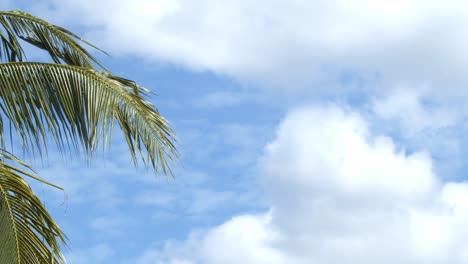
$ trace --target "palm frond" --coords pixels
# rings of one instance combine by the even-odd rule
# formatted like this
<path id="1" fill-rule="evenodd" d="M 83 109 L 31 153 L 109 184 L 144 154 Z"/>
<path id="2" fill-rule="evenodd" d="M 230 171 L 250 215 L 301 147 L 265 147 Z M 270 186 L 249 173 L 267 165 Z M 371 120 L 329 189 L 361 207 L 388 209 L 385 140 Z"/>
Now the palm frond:
<path id="1" fill-rule="evenodd" d="M 48 213 L 44 206 L 24 179 L 24 177 L 31 177 L 44 181 L 33 174 L 24 170 L 31 168 L 13 155 L 0 148 L 0 257 L 0 263 L 65 263 L 64 257 L 61 253 L 59 243 L 66 244 L 66 237 Z M 16 167 L 10 164 L 16 162 Z"/>
<path id="2" fill-rule="evenodd" d="M 0 31 L 0 47 L 1 45 L 0 60 L 7 62 L 20 62 L 25 61 L 25 55 L 24 50 L 19 40 L 19 38 L 35 46 L 48 52 L 50 56 L 55 63 L 64 63 L 69 65 L 73 65 L 94 68 L 93 62 L 105 69 L 78 41 L 82 42 L 105 53 L 105 52 L 85 41 L 73 33 L 61 27 L 53 25 L 43 20 L 24 12 L 18 11 L 2 11 L 0 14 L 0 23 L 3 27 L 4 31 Z"/>
<path id="3" fill-rule="evenodd" d="M 124 134 L 134 162 L 137 163 L 139 154 L 146 164 L 150 164 L 156 171 L 161 169 L 164 174 L 172 174 L 171 165 L 177 158 L 174 135 L 167 122 L 150 102 L 145 99 L 149 91 L 133 82 L 107 73 L 84 67 L 42 63 L 17 62 L 0 64 L 0 109 L 13 125 L 25 148 L 35 148 L 40 150 L 47 147 L 48 133 L 61 149 L 71 145 L 78 149 L 83 145 L 87 154 L 92 154 L 100 141 L 107 145 L 116 120 Z"/>
<path id="4" fill-rule="evenodd" d="M 105 146 L 110 143 L 115 123 L 119 125 L 129 147 L 132 159 L 136 165 L 140 159 L 147 165 L 151 165 L 157 174 L 161 170 L 163 174 L 173 176 L 172 165 L 179 159 L 174 145 L 175 137 L 167 122 L 146 98 L 151 92 L 129 80 L 110 74 L 80 43 L 84 43 L 99 50 L 70 31 L 20 11 L 0 11 L 0 263 L 65 263 L 58 244 L 65 243 L 65 236 L 50 216 L 40 201 L 23 178 L 30 177 L 61 189 L 29 172 L 30 167 L 5 150 L 5 135 L 16 133 L 24 150 L 44 152 L 51 139 L 62 151 L 71 146 L 78 151 L 83 149 L 88 155 L 92 155 L 100 144 Z M 54 64 L 27 62 L 23 46 L 26 42 L 48 52 Z M 95 65 L 101 67 L 104 71 L 95 69 Z M 9 123 L 10 133 L 5 131 Z"/>

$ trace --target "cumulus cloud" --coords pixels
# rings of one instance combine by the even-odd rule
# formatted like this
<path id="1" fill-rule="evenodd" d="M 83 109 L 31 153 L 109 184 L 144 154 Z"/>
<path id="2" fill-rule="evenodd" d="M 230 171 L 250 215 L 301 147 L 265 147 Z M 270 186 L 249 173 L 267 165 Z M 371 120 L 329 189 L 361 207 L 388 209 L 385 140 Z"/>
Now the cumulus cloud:
<path id="1" fill-rule="evenodd" d="M 290 91 L 304 87 L 315 87 L 321 92 L 334 92 L 333 83 L 350 82 L 349 75 L 361 83 L 379 81 L 404 82 L 428 85 L 423 90 L 440 91 L 443 84 L 444 92 L 465 86 L 468 81 L 464 69 L 468 66 L 465 48 L 468 43 L 466 2 L 460 1 L 441 2 L 432 0 L 391 1 L 387 0 L 279 1 L 265 1 L 227 0 L 221 4 L 217 1 L 205 0 L 195 2 L 184 0 L 156 1 L 152 0 L 118 1 L 103 0 L 98 2 L 89 0 L 51 1 L 42 0 L 28 5 L 29 9 L 59 23 L 70 23 L 85 26 L 87 36 L 114 54 L 132 54 L 151 60 L 168 62 L 197 70 L 208 70 L 255 83 L 266 84 L 270 87 L 286 87 Z"/>
<path id="2" fill-rule="evenodd" d="M 443 182 L 433 171 L 431 158 L 424 152 L 410 153 L 396 146 L 391 138 L 380 135 L 372 135 L 368 130 L 368 124 L 359 114 L 335 107 L 304 107 L 289 113 L 278 128 L 276 138 L 267 145 L 260 163 L 263 185 L 272 210 L 264 214 L 238 216 L 220 225 L 204 231 L 194 231 L 185 242 L 167 242 L 163 248 L 150 249 L 140 259 L 142 263 L 301 263 L 327 264 L 348 262 L 357 263 L 429 263 L 433 264 L 452 263 L 466 263 L 468 247 L 466 223 L 468 219 L 468 184 L 463 182 Z"/>
<path id="3" fill-rule="evenodd" d="M 274 264 L 279 263 L 284 263 L 288 259 L 281 253 L 268 245 L 278 236 L 269 226 L 270 220 L 269 214 L 266 215 L 245 215 L 236 217 L 229 221 L 219 226 L 205 232 L 195 232 L 191 234 L 189 239 L 182 244 L 178 243 L 167 243 L 162 251 L 154 250 L 150 250 L 146 252 L 140 257 L 137 263 L 141 264 L 166 263 L 184 263 L 188 264 L 199 263 L 270 263 Z"/>

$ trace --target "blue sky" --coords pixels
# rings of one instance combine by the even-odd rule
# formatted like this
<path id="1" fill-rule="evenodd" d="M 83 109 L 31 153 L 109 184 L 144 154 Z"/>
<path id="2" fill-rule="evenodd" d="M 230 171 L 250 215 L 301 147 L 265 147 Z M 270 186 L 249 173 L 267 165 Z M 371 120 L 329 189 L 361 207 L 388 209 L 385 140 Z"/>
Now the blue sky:
<path id="1" fill-rule="evenodd" d="M 291 1 L 133 0 L 69 0 L 7 1 L 0 3 L 1 9 L 20 9 L 72 30 L 110 53 L 110 57 L 97 55 L 114 73 L 134 80 L 158 94 L 152 100 L 176 131 L 183 165 L 175 180 L 155 176 L 143 168 L 133 167 L 124 142 L 117 137 L 110 150 L 88 163 L 79 158 L 51 153 L 47 161 L 31 160 L 41 176 L 64 187 L 67 195 L 34 182 L 33 187 L 68 235 L 70 250 L 64 250 L 70 263 L 208 264 L 221 263 L 327 264 L 342 263 L 468 263 L 468 204 L 466 118 L 468 52 L 467 7 L 462 1 L 374 0 Z M 40 59 L 41 55 L 33 52 L 30 57 Z"/>

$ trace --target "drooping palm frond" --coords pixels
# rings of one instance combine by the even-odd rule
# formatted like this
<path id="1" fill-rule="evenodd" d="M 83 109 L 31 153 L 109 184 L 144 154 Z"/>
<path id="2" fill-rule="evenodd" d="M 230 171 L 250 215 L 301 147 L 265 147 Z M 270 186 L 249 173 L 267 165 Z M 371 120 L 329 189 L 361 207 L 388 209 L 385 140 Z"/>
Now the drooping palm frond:
<path id="1" fill-rule="evenodd" d="M 65 263 L 64 257 L 61 253 L 58 241 L 65 243 L 66 237 L 48 213 L 46 209 L 27 183 L 23 177 L 32 177 L 36 179 L 42 180 L 24 169 L 31 169 L 20 160 L 11 154 L 0 148 L 0 256 L 0 263 L 29 263 L 33 264 L 50 263 Z M 16 163 L 16 166 L 9 164 Z"/>
<path id="2" fill-rule="evenodd" d="M 0 31 L 0 41 L 1 47 L 0 60 L 6 62 L 20 62 L 25 61 L 25 52 L 19 40 L 19 38 L 35 46 L 48 52 L 52 60 L 56 63 L 88 67 L 94 68 L 93 62 L 105 69 L 85 48 L 77 42 L 80 41 L 105 53 L 105 52 L 85 41 L 75 34 L 61 27 L 49 23 L 43 20 L 24 12 L 18 11 L 0 11 L 0 25 L 3 26 L 4 31 Z"/>
<path id="3" fill-rule="evenodd" d="M 11 86 L 16 81 L 16 90 L 7 89 L 0 91 L 0 110 L 5 113 L 9 120 L 0 120 L 0 144 L 4 144 L 5 126 L 10 121 L 23 143 L 25 149 L 32 146 L 39 150 L 46 147 L 46 136 L 49 132 L 61 150 L 70 143 L 77 149 L 83 145 L 88 153 L 92 153 L 101 135 L 105 145 L 112 129 L 111 114 L 117 121 L 124 134 L 134 162 L 136 162 L 138 153 L 146 164 L 150 163 L 153 168 L 161 168 L 164 174 L 172 174 L 168 161 L 173 161 L 177 155 L 173 142 L 174 136 L 166 121 L 153 106 L 144 98 L 149 91 L 133 82 L 105 72 L 89 70 L 86 75 L 74 74 L 87 71 L 77 68 L 74 73 L 69 67 L 57 68 L 52 75 L 41 75 L 46 68 L 49 74 L 52 70 L 52 65 L 39 67 L 32 64 L 22 66 L 10 64 L 2 68 L 2 82 L 0 88 Z M 55 63 L 60 63 L 94 69 L 93 62 L 104 68 L 79 42 L 83 42 L 99 50 L 73 33 L 61 27 L 54 25 L 27 13 L 19 11 L 0 11 L 0 23 L 5 32 L 0 31 L 0 43 L 3 51 L 0 55 L 0 61 L 23 62 L 25 55 L 19 39 L 27 42 L 47 51 Z M 102 108 L 111 105 L 106 97 L 92 97 L 96 95 L 105 96 L 110 90 L 100 91 L 99 89 L 87 92 L 89 83 L 101 83 L 107 79 L 107 87 L 116 87 L 127 92 L 120 95 L 122 107 L 117 110 Z M 30 75 L 23 75 L 17 72 L 31 67 Z M 88 76 L 100 78 L 84 81 Z M 62 87 L 67 94 L 61 93 L 58 89 Z M 48 105 L 49 99 L 54 105 Z M 47 87 L 46 91 L 41 89 Z"/>
<path id="4" fill-rule="evenodd" d="M 139 155 L 144 163 L 153 167 L 154 171 L 173 176 L 172 165 L 177 159 L 174 135 L 167 122 L 147 99 L 150 91 L 129 80 L 110 74 L 79 42 L 85 43 L 95 48 L 72 32 L 20 11 L 0 11 L 0 259 L 0 263 L 64 263 L 58 244 L 64 242 L 64 236 L 22 177 L 28 176 L 44 182 L 44 180 L 9 165 L 2 159 L 7 159 L 25 165 L 5 151 L 5 129 L 9 125 L 14 128 L 9 134 L 16 133 L 25 150 L 38 150 L 41 155 L 52 138 L 61 151 L 71 146 L 78 150 L 84 149 L 86 153 L 92 154 L 101 142 L 105 147 L 111 140 L 115 122 L 119 125 L 129 147 L 132 158 L 136 165 Z M 25 51 L 22 46 L 26 42 L 48 52 L 54 64 L 27 62 Z M 104 71 L 96 70 L 94 64 L 100 66 Z"/>
<path id="5" fill-rule="evenodd" d="M 0 64 L 0 109 L 12 124 L 25 147 L 41 149 L 46 146 L 48 133 L 59 147 L 63 148 L 71 144 L 77 147 L 84 146 L 87 153 L 92 153 L 101 139 L 106 145 L 111 134 L 116 120 L 125 136 L 134 162 L 139 154 L 145 163 L 150 163 L 155 170 L 161 168 L 164 174 L 171 173 L 171 164 L 177 156 L 175 147 L 173 143 L 174 136 L 166 121 L 151 103 L 144 98 L 150 92 L 131 81 L 103 72 L 88 68 L 64 65 L 24 62 L 26 63 L 6 63 Z"/>

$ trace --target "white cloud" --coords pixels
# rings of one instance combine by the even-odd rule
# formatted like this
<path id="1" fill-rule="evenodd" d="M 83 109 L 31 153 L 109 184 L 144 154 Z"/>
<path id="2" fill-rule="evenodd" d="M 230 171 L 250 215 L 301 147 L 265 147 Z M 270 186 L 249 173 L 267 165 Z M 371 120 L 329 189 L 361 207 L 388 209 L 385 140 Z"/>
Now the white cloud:
<path id="1" fill-rule="evenodd" d="M 424 152 L 408 153 L 398 149 L 389 137 L 370 135 L 367 124 L 358 114 L 335 107 L 304 107 L 289 113 L 279 127 L 275 140 L 266 146 L 265 153 L 261 161 L 262 179 L 272 211 L 261 215 L 246 215 L 235 217 L 223 224 L 204 231 L 195 231 L 184 242 L 169 242 L 161 249 L 150 249 L 142 256 L 141 263 L 299 263 L 328 264 L 348 262 L 357 263 L 422 263 L 427 264 L 466 263 L 468 248 L 468 183 L 443 182 L 434 174 L 430 157 Z"/>
<path id="2" fill-rule="evenodd" d="M 431 173 L 431 169 L 428 165 L 430 159 L 423 153 L 417 153 L 407 157 L 403 152 L 397 152 L 391 139 L 384 136 L 372 138 L 368 135 L 367 126 L 359 116 L 352 113 L 348 114 L 336 108 L 312 110 L 307 109 L 299 110 L 289 115 L 279 128 L 277 140 L 267 146 L 266 151 L 267 164 L 265 167 L 266 175 L 273 175 L 266 182 L 276 181 L 275 186 L 281 186 L 288 183 L 292 176 L 293 181 L 299 189 L 304 188 L 308 190 L 312 188 L 317 192 L 337 191 L 347 195 L 359 197 L 365 192 L 378 192 L 380 197 L 391 197 L 392 203 L 397 199 L 422 198 L 431 193 L 436 181 Z M 384 166 L 392 169 L 383 170 Z M 297 190 L 292 188 L 292 193 Z"/>
<path id="3" fill-rule="evenodd" d="M 404 86 L 398 86 L 394 90 L 389 92 L 384 95 L 375 97 L 371 102 L 367 110 L 368 117 L 373 119 L 371 130 L 383 133 L 390 134 L 402 141 L 410 149 L 418 149 L 423 148 L 433 155 L 434 159 L 434 163 L 437 171 L 443 179 L 452 179 L 455 177 L 460 177 L 464 173 L 465 151 L 467 142 L 464 136 L 467 132 L 464 120 L 467 112 L 466 105 L 462 96 L 458 97 L 462 100 L 447 100 L 445 98 L 425 96 L 412 87 Z"/>
<path id="4" fill-rule="evenodd" d="M 466 3 L 462 1 L 409 0 L 405 1 L 371 0 L 293 1 L 263 1 L 229 0 L 221 2 L 210 0 L 197 1 L 179 0 L 160 1 L 148 0 L 128 1 L 54 0 L 46 6 L 44 0 L 28 6 L 32 11 L 59 23 L 85 24 L 88 37 L 114 54 L 134 54 L 150 60 L 165 61 L 198 70 L 208 70 L 232 76 L 239 79 L 266 84 L 272 87 L 286 87 L 290 92 L 305 83 L 310 91 L 311 83 L 321 92 L 335 93 L 331 87 L 341 74 L 356 73 L 363 78 L 373 80 L 381 78 L 394 82 L 423 84 L 434 92 L 447 91 L 466 86 L 468 82 L 465 72 L 467 59 L 465 48 L 468 43 L 468 34 L 465 29 L 468 24 Z"/>
<path id="5" fill-rule="evenodd" d="M 205 232 L 195 232 L 191 234 L 189 239 L 182 244 L 175 242 L 170 242 L 166 244 L 162 252 L 155 250 L 146 251 L 139 259 L 138 264 L 171 263 L 171 264 L 180 263 L 188 263 L 192 264 L 199 263 L 224 263 L 228 264 L 241 263 L 249 264 L 250 263 L 283 263 L 287 259 L 280 252 L 270 247 L 270 243 L 274 240 L 277 234 L 269 227 L 270 219 L 269 215 L 255 216 L 245 215 L 236 217 L 221 225 Z"/>
<path id="6" fill-rule="evenodd" d="M 410 137 L 422 134 L 420 133 L 429 130 L 438 130 L 454 126 L 460 122 L 459 118 L 462 111 L 458 106 L 452 104 L 450 108 L 447 106 L 437 106 L 433 104 L 423 104 L 424 98 L 409 87 L 401 87 L 387 97 L 373 102 L 373 109 L 378 116 L 383 119 L 390 122 L 393 125 L 398 124 L 402 130 L 401 134 L 405 137 Z"/>

